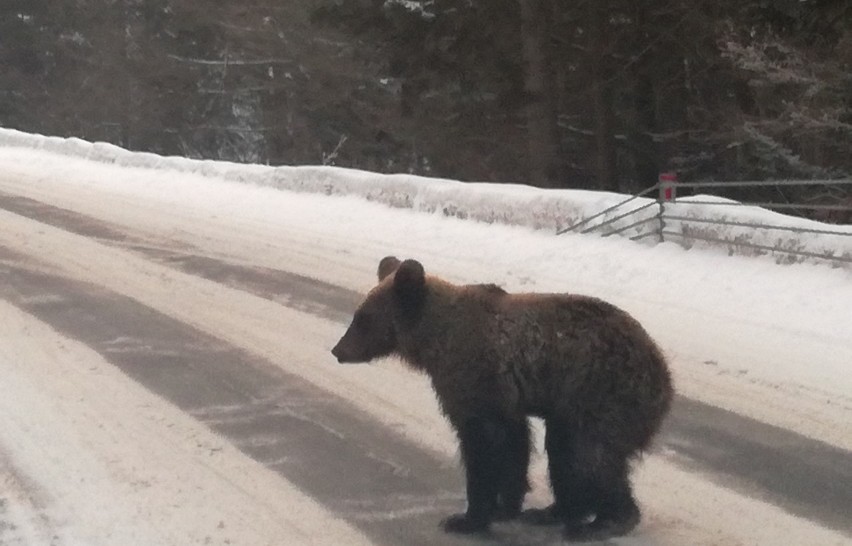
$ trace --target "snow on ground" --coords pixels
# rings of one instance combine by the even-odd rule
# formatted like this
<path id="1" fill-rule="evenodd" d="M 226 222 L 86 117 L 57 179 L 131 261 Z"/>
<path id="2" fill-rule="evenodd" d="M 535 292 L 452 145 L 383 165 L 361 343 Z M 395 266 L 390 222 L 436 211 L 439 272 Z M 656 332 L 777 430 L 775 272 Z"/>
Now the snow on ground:
<path id="1" fill-rule="evenodd" d="M 727 256 L 720 251 L 686 251 L 670 242 L 650 248 L 621 239 L 552 234 L 519 227 L 479 223 L 403 209 L 392 209 L 354 197 L 294 193 L 226 181 L 201 174 L 123 167 L 26 149 L 0 148 L 7 186 L 16 192 L 160 236 L 177 239 L 212 252 L 259 265 L 281 268 L 363 291 L 372 286 L 376 262 L 388 253 L 421 259 L 427 270 L 463 282 L 497 282 L 512 290 L 581 292 L 609 299 L 637 316 L 671 356 L 678 389 L 684 394 L 847 448 L 852 447 L 848 424 L 852 419 L 852 374 L 847 373 L 852 351 L 852 275 L 846 270 L 807 264 L 780 266 L 766 260 Z"/>
<path id="2" fill-rule="evenodd" d="M 280 494 L 281 480 L 256 467 L 235 475 L 230 469 L 213 476 L 198 472 L 190 473 L 180 459 L 181 449 L 197 446 L 201 453 L 187 456 L 187 465 L 212 464 L 205 459 L 210 451 L 227 450 L 227 443 L 184 422 L 187 432 L 175 432 L 171 423 L 183 421 L 164 404 L 115 372 L 112 367 L 70 340 L 55 338 L 56 354 L 69 361 L 54 378 L 45 371 L 34 375 L 27 367 L 42 361 L 43 340 L 51 336 L 34 320 L 18 327 L 19 311 L 2 306 L 0 316 L 11 316 L 11 332 L 29 331 L 32 341 L 17 339 L 23 347 L 0 356 L 4 363 L 19 362 L 18 376 L 43 386 L 43 393 L 13 385 L 22 396 L 1 408 L 6 419 L 28 419 L 26 428 L 2 425 L 4 445 L 25 447 L 9 450 L 46 491 L 53 491 L 55 506 L 64 517 L 50 529 L 75 537 L 85 532 L 92 542 L 110 527 L 89 522 L 88 510 L 103 510 L 109 521 L 125 522 L 127 510 L 138 515 L 128 526 L 121 526 L 121 539 L 142 545 L 142 533 L 168 532 L 170 536 L 154 535 L 155 544 L 180 544 L 184 535 L 195 537 L 210 530 L 210 513 L 227 520 L 234 531 L 232 543 L 266 543 L 241 531 L 239 514 L 217 512 L 190 493 L 171 498 L 180 483 L 192 483 L 215 507 L 232 506 L 227 485 L 265 483 L 273 489 L 265 493 L 257 488 L 235 505 L 252 507 Z M 389 360 L 375 366 L 337 366 L 328 355 L 328 348 L 341 332 L 341 325 L 281 307 L 272 302 L 146 261 L 131 253 L 6 213 L 0 213 L 0 243 L 40 256 L 49 256 L 66 274 L 126 294 L 143 303 L 255 353 L 353 402 L 382 422 L 454 463 L 457 441 L 439 412 L 426 381 Z M 804 544 L 843 544 L 844 537 L 792 516 L 775 507 L 733 492 L 677 468 L 662 456 L 648 456 L 636 475 L 637 496 L 646 508 L 644 524 L 633 536 L 618 543 L 666 545 L 695 544 L 777 544 L 789 540 Z M 549 502 L 542 458 L 537 458 L 533 471 L 534 490 L 528 502 L 540 506 Z M 53 438 L 49 444 L 58 456 L 70 459 L 71 476 L 66 476 L 61 464 L 44 461 L 38 450 L 40 436 Z M 95 484 L 80 491 L 74 463 L 89 466 L 92 457 L 120 467 L 104 478 L 101 464 L 86 472 L 83 482 Z M 305 543 L 299 528 L 279 527 L 267 531 L 295 543 Z M 339 543 L 323 529 L 313 536 L 320 543 Z M 74 401 L 94 406 L 76 420 Z M 173 508 L 186 512 L 187 521 L 169 516 Z M 104 373 L 115 376 L 106 384 L 92 381 Z M 149 483 L 139 492 L 132 488 L 139 481 Z M 130 427 L 126 434 L 109 432 L 114 428 Z M 286 487 L 282 502 L 294 502 Z M 48 360 L 43 366 L 50 371 L 58 364 Z M 154 430 L 144 431 L 146 422 L 154 420 Z M 78 451 L 81 437 L 90 450 Z M 43 404 L 55 404 L 53 412 L 42 410 Z M 79 495 L 85 495 L 83 506 L 78 506 Z M 166 513 L 156 511 L 165 502 Z M 313 519 L 322 513 L 309 511 Z M 66 432 L 57 435 L 54 426 Z M 146 449 L 153 442 L 153 454 Z"/>
<path id="3" fill-rule="evenodd" d="M 511 290 L 582 292 L 613 301 L 638 317 L 669 354 L 680 393 L 852 450 L 852 375 L 847 372 L 852 353 L 852 276 L 848 271 L 813 265 L 778 266 L 767 260 L 730 257 L 719 251 L 686 251 L 671 243 L 648 248 L 625 240 L 550 233 L 525 227 L 480 223 L 372 203 L 356 196 L 295 193 L 219 178 L 221 165 L 206 173 L 152 168 L 155 157 L 139 156 L 144 167 L 131 167 L 8 145 L 0 150 L 0 189 L 116 223 L 153 240 L 189 246 L 229 260 L 287 270 L 362 291 L 373 285 L 377 260 L 388 254 L 421 259 L 427 270 L 460 282 L 496 282 Z M 221 531 L 209 504 L 187 520 L 159 513 L 183 475 L 211 490 L 203 497 L 234 508 L 224 529 L 264 544 L 265 529 L 249 529 L 250 518 L 237 510 L 243 497 L 249 506 L 266 505 L 273 520 L 284 502 L 301 506 L 305 518 L 279 519 L 268 535 L 309 532 L 319 524 L 348 544 L 361 539 L 343 524 L 325 528 L 330 517 L 275 476 L 233 451 L 226 443 L 122 376 L 88 349 L 44 330 L 44 326 L 4 304 L 0 306 L 0 375 L 21 395 L 0 400 L 0 483 L 31 483 L 0 507 L 0 538 L 4 521 L 16 521 L 21 533 L 64 533 L 64 545 L 110 531 L 127 543 L 180 543 L 181 538 Z M 134 254 L 0 211 L 0 244 L 48 259 L 67 274 L 119 292 L 257 354 L 353 402 L 412 439 L 452 460 L 456 441 L 438 411 L 426 381 L 390 361 L 369 367 L 335 367 L 328 352 L 343 327 L 150 262 Z M 776 508 L 736 494 L 686 473 L 657 456 L 648 458 L 637 478 L 639 500 L 654 495 L 639 540 L 658 544 L 843 543 L 840 536 L 806 524 Z M 533 503 L 547 502 L 539 459 Z M 150 443 L 155 475 L 134 450 Z M 67 458 L 71 476 L 59 475 L 55 457 Z M 55 454 L 45 451 L 38 437 L 55 439 Z M 263 168 L 228 165 L 227 170 L 253 172 Z M 338 173 L 355 185 L 361 174 Z M 106 519 L 127 524 L 113 529 Z M 222 448 L 211 460 L 210 447 Z M 470 187 L 473 194 L 491 188 Z M 172 470 L 164 460 L 177 459 Z"/>

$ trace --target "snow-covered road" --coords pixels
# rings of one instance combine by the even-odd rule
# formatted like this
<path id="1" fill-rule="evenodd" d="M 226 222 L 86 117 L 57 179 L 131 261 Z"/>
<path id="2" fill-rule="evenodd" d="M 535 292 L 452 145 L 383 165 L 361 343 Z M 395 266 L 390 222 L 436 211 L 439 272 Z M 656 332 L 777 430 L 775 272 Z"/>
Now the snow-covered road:
<path id="1" fill-rule="evenodd" d="M 419 258 L 430 270 L 458 281 L 495 281 L 511 290 L 574 291 L 597 295 L 623 306 L 645 323 L 670 356 L 681 397 L 656 450 L 637 468 L 637 493 L 646 519 L 622 544 L 844 544 L 852 542 L 852 429 L 852 278 L 848 272 L 817 266 L 780 267 L 769 262 L 575 236 L 559 238 L 525 229 L 474 223 L 383 207 L 354 198 L 288 193 L 183 173 L 113 166 L 17 148 L 1 148 L 0 159 L 0 357 L 0 544 L 427 544 L 447 541 L 435 525 L 441 516 L 464 505 L 454 437 L 440 415 L 426 380 L 390 361 L 373 366 L 339 367 L 328 355 L 360 293 L 371 287 L 377 260 L 388 253 Z M 558 530 L 535 531 L 515 524 L 495 526 L 494 543 L 548 543 L 558 540 Z M 536 457 L 529 505 L 544 505 L 549 499 L 542 459 Z"/>

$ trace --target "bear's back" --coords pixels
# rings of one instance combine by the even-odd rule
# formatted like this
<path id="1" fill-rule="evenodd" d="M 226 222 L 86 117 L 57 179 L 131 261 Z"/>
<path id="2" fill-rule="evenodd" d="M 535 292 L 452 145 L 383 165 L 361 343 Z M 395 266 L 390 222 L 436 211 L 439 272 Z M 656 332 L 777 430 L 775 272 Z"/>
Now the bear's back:
<path id="1" fill-rule="evenodd" d="M 518 385 L 521 397 L 529 402 L 529 407 L 538 413 L 538 406 L 571 405 L 577 404 L 584 412 L 604 411 L 607 398 L 603 393 L 615 393 L 631 403 L 647 406 L 652 400 L 642 400 L 643 395 L 651 393 L 667 398 L 671 387 L 667 365 L 660 350 L 641 325 L 625 311 L 600 299 L 581 295 L 528 293 L 509 295 L 499 301 L 495 330 L 501 338 L 496 355 L 501 362 L 499 367 L 510 370 Z"/>

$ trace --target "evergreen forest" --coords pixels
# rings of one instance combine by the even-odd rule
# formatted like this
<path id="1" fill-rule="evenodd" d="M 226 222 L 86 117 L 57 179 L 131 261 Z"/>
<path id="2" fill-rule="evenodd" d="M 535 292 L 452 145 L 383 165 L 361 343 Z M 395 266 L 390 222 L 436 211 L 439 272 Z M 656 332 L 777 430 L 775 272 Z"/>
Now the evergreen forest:
<path id="1" fill-rule="evenodd" d="M 0 126 L 31 132 L 83 138 L 161 154 L 268 164 L 320 164 L 480 181 L 635 192 L 655 183 L 660 172 L 676 171 L 681 180 L 832 179 L 852 176 L 852 4 L 847 0 L 252 0 L 237 2 L 199 0 L 3 0 L 0 17 Z M 849 186 L 829 198 L 851 202 Z"/>

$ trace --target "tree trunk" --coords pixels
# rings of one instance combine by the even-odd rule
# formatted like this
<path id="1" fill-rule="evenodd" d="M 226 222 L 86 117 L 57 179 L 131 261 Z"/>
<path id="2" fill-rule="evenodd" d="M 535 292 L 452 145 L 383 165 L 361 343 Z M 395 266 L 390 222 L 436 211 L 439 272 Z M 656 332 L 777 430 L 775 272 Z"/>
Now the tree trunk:
<path id="1" fill-rule="evenodd" d="M 619 191 L 617 171 L 616 143 L 614 137 L 614 119 L 611 86 L 611 72 L 608 68 L 609 64 L 608 40 L 607 31 L 608 27 L 606 5 L 600 2 L 591 2 L 590 49 L 590 56 L 592 84 L 591 89 L 595 126 L 596 158 L 596 175 L 599 189 L 611 191 Z"/>
<path id="2" fill-rule="evenodd" d="M 631 143 L 630 149 L 634 171 L 633 176 L 636 186 L 628 190 L 633 193 L 640 191 L 657 183 L 659 173 L 662 169 L 659 164 L 657 146 L 651 134 L 656 131 L 656 119 L 654 86 L 650 77 L 647 73 L 640 73 L 635 76 L 633 104 L 635 112 L 635 124 L 629 132 Z"/>
<path id="3" fill-rule="evenodd" d="M 138 80 L 132 67 L 137 66 L 142 58 L 139 41 L 143 33 L 138 6 L 138 0 L 125 0 L 123 4 L 124 28 L 124 67 L 124 84 L 125 90 L 123 120 L 122 146 L 132 150 L 137 148 L 137 138 L 139 130 L 137 119 L 142 108 L 141 103 L 141 94 L 138 88 Z"/>
<path id="4" fill-rule="evenodd" d="M 557 121 L 557 100 L 551 36 L 554 13 L 553 0 L 519 0 L 521 9 L 522 25 L 522 44 L 525 69 L 524 75 L 525 81 L 529 177 L 531 184 L 544 187 L 559 187 L 562 182 L 562 165 L 560 136 Z"/>
<path id="5" fill-rule="evenodd" d="M 658 130 L 656 104 L 657 105 L 653 61 L 664 57 L 652 47 L 643 51 L 642 57 L 635 62 L 632 73 L 633 85 L 633 104 L 634 116 L 633 123 L 628 132 L 632 161 L 634 186 L 628 189 L 633 194 L 657 183 L 660 168 L 658 148 L 651 135 Z M 634 14 L 636 29 L 634 43 L 637 50 L 649 40 L 647 7 L 639 3 L 635 8 Z"/>

